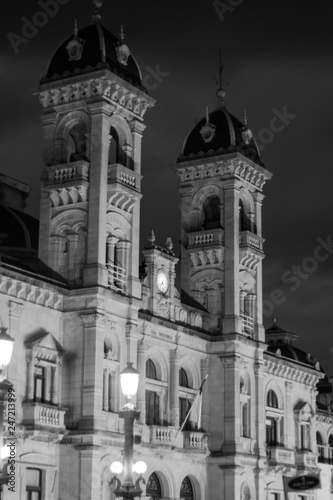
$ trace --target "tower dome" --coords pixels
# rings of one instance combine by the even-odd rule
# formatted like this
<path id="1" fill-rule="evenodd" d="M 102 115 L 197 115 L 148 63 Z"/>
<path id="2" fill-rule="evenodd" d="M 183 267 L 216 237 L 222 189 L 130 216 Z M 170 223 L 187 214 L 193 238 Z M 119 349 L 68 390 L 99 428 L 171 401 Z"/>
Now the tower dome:
<path id="1" fill-rule="evenodd" d="M 259 150 L 257 146 L 250 130 L 234 116 L 228 112 L 224 105 L 220 107 L 208 114 L 197 123 L 188 134 L 183 144 L 182 153 L 178 159 L 179 162 L 202 157 L 216 155 L 239 152 L 261 166 Z"/>
<path id="2" fill-rule="evenodd" d="M 141 72 L 138 64 L 127 46 L 124 42 L 124 34 L 122 30 L 119 38 L 111 33 L 98 22 L 96 22 L 78 31 L 76 23 L 75 22 L 74 34 L 66 39 L 56 50 L 52 56 L 48 66 L 46 76 L 41 80 L 41 84 L 82 74 L 102 69 L 108 69 L 133 85 L 143 90 Z"/>

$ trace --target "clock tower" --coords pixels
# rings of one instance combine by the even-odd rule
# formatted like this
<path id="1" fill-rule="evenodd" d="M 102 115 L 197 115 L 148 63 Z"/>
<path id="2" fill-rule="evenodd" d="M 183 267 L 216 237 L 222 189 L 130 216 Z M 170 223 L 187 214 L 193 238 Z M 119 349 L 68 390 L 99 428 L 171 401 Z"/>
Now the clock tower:
<path id="1" fill-rule="evenodd" d="M 179 259 L 175 257 L 175 255 L 172 250 L 173 246 L 171 238 L 167 238 L 165 249 L 155 244 L 155 236 L 152 230 L 148 238 L 148 243 L 143 252 L 145 259 L 145 275 L 143 279 L 143 299 L 148 310 L 153 314 L 171 320 L 175 320 L 175 299 L 179 299 L 179 294 L 175 286 L 175 267 Z"/>

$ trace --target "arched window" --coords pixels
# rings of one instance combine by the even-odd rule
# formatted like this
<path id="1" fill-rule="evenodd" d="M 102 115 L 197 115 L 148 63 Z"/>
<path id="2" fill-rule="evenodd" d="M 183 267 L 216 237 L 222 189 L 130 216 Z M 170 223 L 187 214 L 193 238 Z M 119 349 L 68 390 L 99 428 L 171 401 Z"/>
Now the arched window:
<path id="1" fill-rule="evenodd" d="M 220 227 L 220 199 L 216 196 L 211 196 L 206 198 L 203 204 L 203 217 L 204 215 L 203 228 L 206 230 L 218 228 Z"/>
<path id="2" fill-rule="evenodd" d="M 241 500 L 251 500 L 251 496 L 249 487 L 247 485 L 243 485 L 241 493 Z"/>
<path id="3" fill-rule="evenodd" d="M 84 123 L 79 123 L 72 127 L 69 133 L 67 141 L 67 161 L 72 162 L 82 160 L 87 160 L 86 151 L 86 135 L 87 131 Z"/>
<path id="4" fill-rule="evenodd" d="M 267 394 L 266 405 L 273 408 L 277 408 L 279 407 L 278 403 L 278 399 L 276 394 L 273 390 L 269 390 Z"/>
<path id="5" fill-rule="evenodd" d="M 282 409 L 279 409 L 279 404 L 278 399 L 276 394 L 273 390 L 269 390 L 267 394 L 266 401 L 266 445 L 276 447 L 276 446 L 283 447 L 283 413 Z"/>
<path id="6" fill-rule="evenodd" d="M 186 372 L 183 368 L 180 368 L 179 373 L 179 385 L 182 387 L 189 387 L 188 378 Z"/>
<path id="7" fill-rule="evenodd" d="M 240 232 L 248 230 L 248 221 L 245 211 L 244 205 L 242 200 L 239 200 L 239 230 Z"/>
<path id="8" fill-rule="evenodd" d="M 116 164 L 114 163 L 119 163 L 119 136 L 115 128 L 111 126 L 110 132 L 111 138 L 110 142 L 109 157 L 109 162 L 108 160 L 109 165 Z"/>
<path id="9" fill-rule="evenodd" d="M 155 365 L 153 361 L 149 358 L 146 363 L 146 377 L 150 379 L 157 380 L 157 374 Z"/>
<path id="10" fill-rule="evenodd" d="M 320 432 L 317 431 L 316 434 L 317 451 L 318 455 L 318 461 L 319 463 L 323 463 L 325 462 L 324 451 L 323 441 Z"/>
<path id="11" fill-rule="evenodd" d="M 146 489 L 146 497 L 150 497 L 151 499 L 152 500 L 158 500 L 163 497 L 162 496 L 162 490 L 161 483 L 156 473 L 152 473 L 149 478 L 147 482 Z"/>
<path id="12" fill-rule="evenodd" d="M 180 489 L 180 499 L 193 500 L 194 498 L 193 489 L 192 484 L 190 478 L 186 476 L 183 480 Z"/>
<path id="13" fill-rule="evenodd" d="M 154 386 L 150 390 L 146 390 L 145 393 L 146 403 L 145 401 L 146 413 L 146 425 L 160 425 L 160 397 Z M 158 380 L 156 367 L 153 361 L 149 358 L 146 363 L 146 378 L 153 380 Z"/>
<path id="14" fill-rule="evenodd" d="M 332 433 L 329 437 L 328 444 L 328 460 L 329 464 L 333 465 L 333 436 Z"/>

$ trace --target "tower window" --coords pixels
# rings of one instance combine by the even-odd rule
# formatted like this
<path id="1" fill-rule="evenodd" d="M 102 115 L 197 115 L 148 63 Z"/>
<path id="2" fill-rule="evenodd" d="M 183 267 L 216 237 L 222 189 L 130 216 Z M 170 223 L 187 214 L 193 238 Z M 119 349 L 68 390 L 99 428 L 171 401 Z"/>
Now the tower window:
<path id="1" fill-rule="evenodd" d="M 203 228 L 206 230 L 218 228 L 220 227 L 220 199 L 216 196 L 211 196 L 206 198 L 203 204 L 203 215 L 204 219 L 203 224 Z"/>
<path id="2" fill-rule="evenodd" d="M 273 390 L 269 390 L 267 396 L 266 405 L 273 408 L 277 408 L 279 407 L 278 403 L 278 399 L 276 394 Z"/>
<path id="3" fill-rule="evenodd" d="M 150 359 L 148 359 L 146 363 L 146 377 L 150 379 L 157 380 L 157 376 L 156 367 L 152 360 Z"/>
<path id="4" fill-rule="evenodd" d="M 180 368 L 179 373 L 179 384 L 180 386 L 188 388 L 189 387 L 188 378 L 186 372 L 183 368 Z"/>

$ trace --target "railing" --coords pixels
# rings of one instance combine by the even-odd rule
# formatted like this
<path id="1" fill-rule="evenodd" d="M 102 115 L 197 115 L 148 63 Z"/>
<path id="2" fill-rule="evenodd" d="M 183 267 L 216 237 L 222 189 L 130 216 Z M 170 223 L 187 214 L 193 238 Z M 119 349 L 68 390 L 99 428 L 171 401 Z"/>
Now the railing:
<path id="1" fill-rule="evenodd" d="M 185 439 L 184 442 L 184 448 L 197 449 L 205 450 L 208 446 L 207 440 L 207 436 L 203 433 L 201 432 L 189 431 L 185 431 L 184 434 Z"/>
<path id="2" fill-rule="evenodd" d="M 165 426 L 150 426 L 150 442 L 153 444 L 161 444 L 168 445 L 172 446 L 174 443 L 175 434 L 176 430 L 174 428 Z"/>
<path id="3" fill-rule="evenodd" d="M 107 263 L 108 275 L 108 285 L 110 288 L 114 288 L 119 289 L 123 291 L 125 291 L 127 278 L 125 269 L 112 263 Z"/>
<path id="4" fill-rule="evenodd" d="M 208 233 L 210 234 L 203 234 L 194 236 L 194 244 L 195 246 L 209 244 L 214 242 L 214 234 L 212 233 Z"/>
<path id="5" fill-rule="evenodd" d="M 23 425 L 41 425 L 48 426 L 60 429 L 65 429 L 64 421 L 64 417 L 66 412 L 66 409 L 55 407 L 50 406 L 50 405 L 37 402 L 27 402 L 22 404 L 23 410 Z"/>
<path id="6" fill-rule="evenodd" d="M 108 182 L 109 184 L 115 181 L 120 182 L 128 186 L 138 189 L 140 188 L 140 176 L 131 170 L 124 166 L 118 163 L 108 166 Z"/>
<path id="7" fill-rule="evenodd" d="M 267 454 L 267 458 L 270 462 L 278 464 L 293 464 L 295 459 L 294 456 L 294 452 L 290 450 L 287 450 L 283 448 L 278 446 L 274 447 L 273 446 L 271 447 L 267 447 L 266 450 Z"/>
<path id="8" fill-rule="evenodd" d="M 316 465 L 316 457 L 314 453 L 312 451 L 308 450 L 297 450 L 295 454 L 295 465 L 301 467 L 315 467 Z"/>
<path id="9" fill-rule="evenodd" d="M 239 241 L 240 247 L 251 247 L 257 250 L 262 251 L 263 245 L 263 239 L 255 234 L 249 231 L 242 231 L 239 235 Z"/>
<path id="10" fill-rule="evenodd" d="M 241 317 L 244 331 L 246 331 L 250 333 L 251 335 L 253 332 L 254 326 L 254 322 L 253 318 L 248 315 L 242 314 L 241 313 Z"/>
<path id="11" fill-rule="evenodd" d="M 58 184 L 75 180 L 88 180 L 89 168 L 89 163 L 83 160 L 79 160 L 81 161 L 71 162 L 67 164 L 63 164 L 50 167 L 46 170 L 47 180 L 48 184 Z"/>

